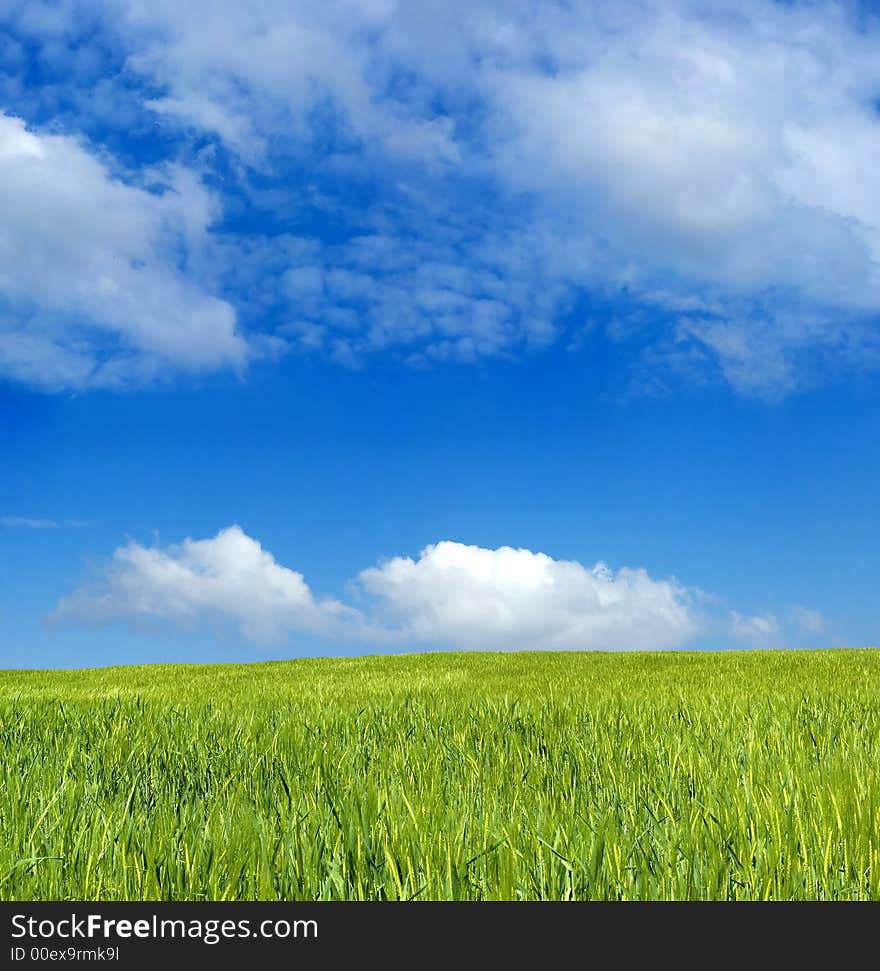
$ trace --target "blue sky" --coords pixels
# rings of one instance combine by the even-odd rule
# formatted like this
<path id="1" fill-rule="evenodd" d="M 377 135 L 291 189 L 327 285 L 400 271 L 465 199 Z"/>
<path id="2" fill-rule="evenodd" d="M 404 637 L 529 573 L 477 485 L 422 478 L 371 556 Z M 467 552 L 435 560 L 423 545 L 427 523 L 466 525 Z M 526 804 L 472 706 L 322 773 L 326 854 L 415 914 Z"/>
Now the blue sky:
<path id="1" fill-rule="evenodd" d="M 61 3 L 0 3 L 0 666 L 15 667 L 224 660 L 446 648 L 768 648 L 877 644 L 880 309 L 880 27 L 870 6 L 813 3 L 540 5 L 492 2 L 401 5 L 390 3 Z"/>

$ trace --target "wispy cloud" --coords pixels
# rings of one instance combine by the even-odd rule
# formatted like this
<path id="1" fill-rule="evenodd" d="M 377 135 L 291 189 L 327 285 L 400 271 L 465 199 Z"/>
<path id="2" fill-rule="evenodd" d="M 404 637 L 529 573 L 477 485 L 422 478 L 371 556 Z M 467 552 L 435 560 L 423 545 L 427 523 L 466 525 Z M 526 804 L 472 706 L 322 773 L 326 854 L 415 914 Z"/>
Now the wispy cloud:
<path id="1" fill-rule="evenodd" d="M 778 619 L 771 613 L 760 614 L 751 616 L 745 616 L 733 610 L 730 614 L 730 627 L 733 637 L 750 645 L 767 647 L 776 645 L 781 631 Z"/>
<path id="2" fill-rule="evenodd" d="M 839 646 L 839 638 L 832 635 L 824 618 L 819 611 L 800 605 L 793 605 L 781 615 L 769 612 L 752 615 L 744 615 L 732 610 L 728 616 L 728 630 L 735 640 L 749 647 L 780 647 L 808 643 L 814 647 L 818 637 L 824 643 Z"/>
<path id="3" fill-rule="evenodd" d="M 73 529 L 90 528 L 100 525 L 99 521 L 87 520 L 69 519 L 62 521 L 58 521 L 46 518 L 39 518 L 8 515 L 10 516 L 0 516 L 0 526 L 10 528 L 56 529 L 64 527 Z"/>
<path id="4" fill-rule="evenodd" d="M 796 605 L 791 608 L 790 615 L 790 619 L 791 623 L 804 632 L 814 635 L 823 634 L 827 632 L 827 625 L 825 620 L 821 613 L 815 610 L 800 605 Z"/>
<path id="5" fill-rule="evenodd" d="M 2 516 L 0 519 L 0 526 L 11 528 L 53 529 L 58 528 L 59 524 L 53 520 L 41 518 L 35 518 L 16 516 Z"/>

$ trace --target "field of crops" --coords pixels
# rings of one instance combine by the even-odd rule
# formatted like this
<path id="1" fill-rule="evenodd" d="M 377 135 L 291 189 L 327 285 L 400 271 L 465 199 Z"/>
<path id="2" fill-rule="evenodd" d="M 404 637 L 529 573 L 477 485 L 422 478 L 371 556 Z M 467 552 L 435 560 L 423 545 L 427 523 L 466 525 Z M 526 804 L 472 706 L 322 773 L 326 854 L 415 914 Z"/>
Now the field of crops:
<path id="1" fill-rule="evenodd" d="M 164 666 L 69 672 L 0 672 L 0 899 L 387 899 L 880 898 L 880 651 L 625 654 L 439 654 L 297 661 L 245 666 Z"/>

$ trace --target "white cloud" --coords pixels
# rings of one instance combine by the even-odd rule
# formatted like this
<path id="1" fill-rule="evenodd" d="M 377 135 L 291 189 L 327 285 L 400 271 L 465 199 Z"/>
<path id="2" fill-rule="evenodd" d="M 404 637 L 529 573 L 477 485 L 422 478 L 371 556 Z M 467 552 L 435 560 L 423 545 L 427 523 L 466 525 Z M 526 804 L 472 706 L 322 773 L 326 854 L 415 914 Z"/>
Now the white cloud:
<path id="1" fill-rule="evenodd" d="M 828 632 L 818 611 L 795 604 L 783 623 L 774 613 L 747 614 L 722 610 L 723 601 L 695 587 L 686 587 L 674 578 L 654 579 L 644 569 L 624 567 L 614 572 L 601 562 L 591 567 L 523 549 L 505 547 L 490 549 L 445 540 L 428 546 L 416 557 L 395 556 L 360 572 L 351 585 L 353 604 L 315 595 L 301 573 L 283 564 L 238 526 L 230 526 L 208 539 L 187 539 L 179 545 L 148 547 L 132 541 L 118 548 L 91 581 L 60 601 L 51 619 L 100 624 L 121 621 L 141 630 L 160 629 L 164 623 L 187 630 L 206 628 L 221 635 L 230 631 L 251 642 L 289 642 L 304 634 L 350 645 L 358 642 L 381 647 L 483 650 L 644 650 L 677 648 L 696 642 L 715 646 L 725 635 L 751 647 L 777 647 L 789 639 Z M 0 525 L 46 527 L 57 525 L 51 521 L 4 517 Z"/>
<path id="2" fill-rule="evenodd" d="M 880 177 L 874 160 L 880 150 L 880 68 L 875 54 L 880 34 L 877 21 L 857 18 L 839 4 L 699 4 L 679 3 L 598 4 L 542 17 L 544 30 L 531 32 L 515 18 L 506 35 L 513 54 L 489 72 L 493 105 L 495 170 L 512 186 L 540 196 L 545 212 L 564 213 L 581 227 L 581 239 L 602 241 L 604 251 L 587 283 L 626 286 L 630 294 L 650 307 L 655 286 L 668 292 L 658 309 L 695 297 L 713 308 L 682 315 L 673 341 L 662 340 L 649 360 L 672 370 L 684 363 L 689 377 L 713 360 L 724 378 L 742 393 L 774 398 L 842 372 L 880 369 Z"/>
<path id="3" fill-rule="evenodd" d="M 0 516 L 0 526 L 8 528 L 55 529 L 63 527 L 76 529 L 93 527 L 99 525 L 96 521 L 88 520 L 69 519 L 62 522 L 46 518 L 26 517 L 12 515 Z"/>
<path id="4" fill-rule="evenodd" d="M 346 0 L 331 4 L 308 0 L 293 5 L 270 0 L 249 3 L 194 0 L 184 5 L 168 0 L 145 4 L 111 1 L 108 5 L 132 50 L 127 66 L 167 92 L 149 102 L 151 109 L 202 130 L 212 131 L 244 160 L 258 167 L 264 166 L 268 144 L 281 132 L 301 142 L 311 137 L 315 110 L 332 105 L 334 116 L 331 121 L 326 110 L 320 113 L 319 126 L 335 125 L 343 135 L 378 144 L 390 154 L 424 161 L 457 159 L 457 150 L 450 134 L 451 122 L 432 116 L 421 116 L 408 98 L 388 97 L 386 90 L 396 63 L 417 56 L 417 51 L 389 52 L 394 21 L 411 19 L 395 3 Z M 415 78 L 410 93 L 416 96 L 422 82 Z M 413 38 L 401 35 L 404 45 Z"/>
<path id="5" fill-rule="evenodd" d="M 417 560 L 399 556 L 359 574 L 359 583 L 379 601 L 378 612 L 401 640 L 422 644 L 477 649 L 652 649 L 679 646 L 700 631 L 700 623 L 687 590 L 674 580 L 654 580 L 642 569 L 623 568 L 615 573 L 600 563 L 590 569 L 575 561 L 557 561 L 544 554 L 506 547 L 494 550 L 443 541 L 424 549 Z"/>
<path id="6" fill-rule="evenodd" d="M 272 555 L 235 525 L 206 540 L 187 539 L 179 546 L 147 548 L 133 541 L 115 551 L 111 562 L 94 585 L 81 588 L 60 602 L 52 618 L 58 620 L 70 617 L 86 622 L 101 624 L 120 619 L 140 628 L 161 621 L 190 629 L 202 623 L 219 631 L 231 626 L 245 639 L 262 642 L 275 641 L 296 632 L 324 633 L 355 618 L 356 612 L 331 599 L 316 600 L 301 574 L 278 564 Z"/>
<path id="7" fill-rule="evenodd" d="M 775 642 L 780 632 L 780 623 L 773 614 L 768 613 L 750 616 L 745 616 L 733 610 L 730 614 L 730 628 L 734 638 L 756 646 L 769 646 Z"/>
<path id="8" fill-rule="evenodd" d="M 816 298 L 853 306 L 876 305 L 880 248 L 880 182 L 872 160 L 880 146 L 880 123 L 873 101 L 880 90 L 880 74 L 874 54 L 877 35 L 862 34 L 834 5 L 760 3 L 709 8 L 686 3 L 600 4 L 597 15 L 573 15 L 557 23 L 568 35 L 554 34 L 542 47 L 558 64 L 552 73 L 528 60 L 494 73 L 496 105 L 515 129 L 502 141 L 501 162 L 511 181 L 571 201 L 579 199 L 588 228 L 631 253 L 637 278 L 663 268 L 695 281 L 719 283 L 736 293 L 785 284 Z M 542 52 L 540 40 L 532 46 L 532 55 Z"/>
<path id="9" fill-rule="evenodd" d="M 796 605 L 791 608 L 790 617 L 791 622 L 795 627 L 808 634 L 822 634 L 826 632 L 826 623 L 821 613 L 815 610 L 800 605 Z"/>
<path id="10" fill-rule="evenodd" d="M 822 635 L 825 640 L 831 637 L 825 619 L 819 611 L 800 605 L 792 605 L 783 618 L 770 612 L 753 615 L 744 615 L 732 610 L 727 617 L 727 630 L 736 639 L 748 646 L 759 647 L 779 647 L 794 643 L 804 644 L 815 640 L 816 635 Z"/>
<path id="11" fill-rule="evenodd" d="M 344 244 L 309 248 L 305 265 L 294 265 L 282 275 L 282 287 L 293 299 L 296 317 L 279 329 L 286 339 L 306 350 L 345 350 L 354 361 L 379 351 L 400 350 L 409 363 L 418 364 L 441 360 L 473 361 L 523 348 L 545 347 L 557 336 L 553 316 L 566 299 L 566 284 L 558 277 L 551 279 L 530 255 L 541 248 L 542 240 L 514 225 L 494 235 L 487 234 L 477 243 L 466 238 L 477 222 L 471 212 L 469 224 L 427 229 L 421 239 L 383 233 L 362 234 Z M 294 242 L 288 239 L 292 260 L 296 259 Z"/>
<path id="12" fill-rule="evenodd" d="M 53 529 L 58 527 L 58 523 L 53 520 L 42 518 L 35 518 L 16 516 L 2 516 L 0 519 L 0 525 L 9 528 Z"/>
<path id="13" fill-rule="evenodd" d="M 183 258 L 195 263 L 214 208 L 210 197 L 190 172 L 178 167 L 155 173 L 152 189 L 130 185 L 114 176 L 105 160 L 72 137 L 30 132 L 20 119 L 0 113 L 0 374 L 47 388 L 113 386 L 148 379 L 160 370 L 200 370 L 243 365 L 251 350 L 236 330 L 236 314 L 229 304 L 210 295 L 178 266 Z"/>
<path id="14" fill-rule="evenodd" d="M 348 642 L 355 639 L 381 645 L 451 647 L 467 649 L 654 649 L 680 646 L 700 632 L 702 622 L 689 591 L 675 580 L 653 580 L 644 570 L 624 568 L 614 573 L 601 563 L 592 568 L 521 549 L 485 549 L 446 541 L 426 548 L 417 560 L 397 556 L 359 574 L 354 589 L 369 600 L 369 609 L 363 611 L 331 599 L 316 598 L 301 574 L 278 563 L 258 542 L 233 525 L 207 540 L 188 539 L 178 546 L 147 548 L 133 541 L 119 548 L 95 581 L 61 600 L 52 619 L 70 618 L 89 623 L 123 621 L 142 629 L 163 622 L 190 629 L 202 624 L 219 631 L 231 627 L 247 640 L 272 641 L 306 633 Z"/>

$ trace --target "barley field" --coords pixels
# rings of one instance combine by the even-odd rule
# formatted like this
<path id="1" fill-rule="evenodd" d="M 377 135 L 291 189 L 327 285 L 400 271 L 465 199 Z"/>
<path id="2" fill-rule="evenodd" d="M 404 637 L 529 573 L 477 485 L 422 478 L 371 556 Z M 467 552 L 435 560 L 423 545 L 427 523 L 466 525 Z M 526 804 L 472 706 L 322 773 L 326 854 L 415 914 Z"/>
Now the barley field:
<path id="1" fill-rule="evenodd" d="M 848 651 L 700 653 L 450 653 L 281 662 L 236 666 L 152 666 L 64 672 L 0 671 L 0 899 L 880 899 L 880 650 Z"/>

